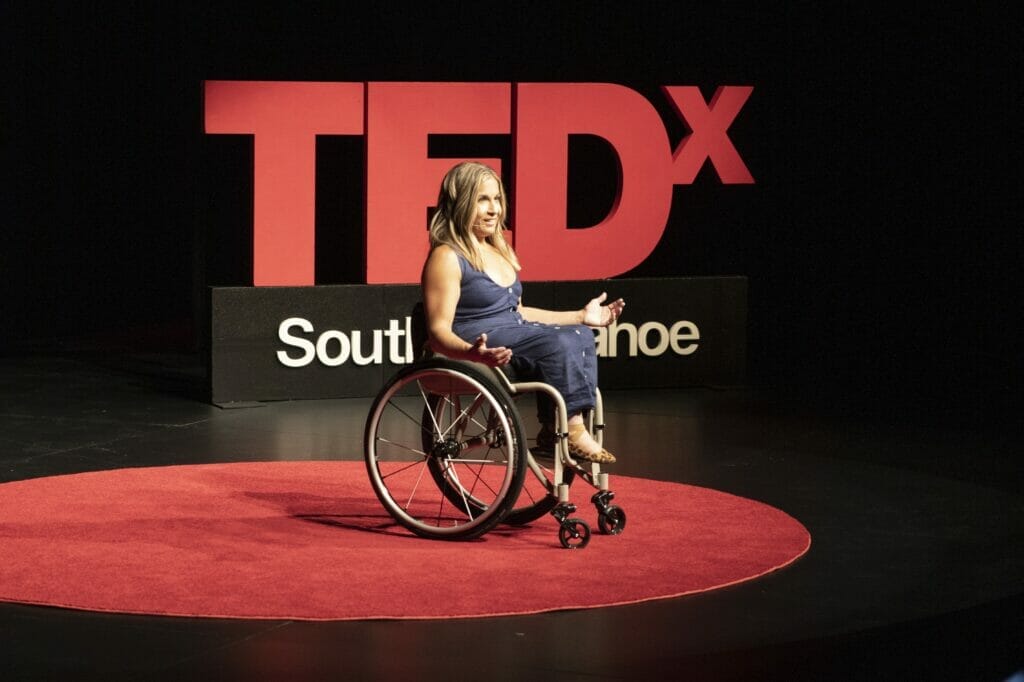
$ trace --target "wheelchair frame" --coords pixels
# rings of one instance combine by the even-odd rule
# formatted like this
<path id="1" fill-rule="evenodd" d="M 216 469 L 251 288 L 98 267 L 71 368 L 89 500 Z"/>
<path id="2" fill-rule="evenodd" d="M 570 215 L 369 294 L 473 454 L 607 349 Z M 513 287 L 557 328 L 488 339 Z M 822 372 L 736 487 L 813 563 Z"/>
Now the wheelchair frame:
<path id="1" fill-rule="evenodd" d="M 563 397 L 552 385 L 537 381 L 512 382 L 503 370 L 435 355 L 402 369 L 381 389 L 368 414 L 364 436 L 366 466 L 374 491 L 392 518 L 420 537 L 464 540 L 479 537 L 502 523 L 521 526 L 549 513 L 559 522 L 558 537 L 563 548 L 584 548 L 592 537 L 588 523 L 572 515 L 578 508 L 568 499 L 573 478 L 581 478 L 597 490 L 590 499 L 597 509 L 599 529 L 605 534 L 621 534 L 626 522 L 625 511 L 610 503 L 615 495 L 609 488 L 609 477 L 597 463 L 577 462 L 570 456 L 568 444 L 568 415 Z M 548 396 L 555 407 L 555 447 L 549 468 L 529 448 L 514 397 L 540 392 Z M 595 405 L 589 416 L 589 429 L 600 445 L 604 442 L 603 398 L 597 389 Z M 434 484 L 423 480 L 426 472 Z"/>

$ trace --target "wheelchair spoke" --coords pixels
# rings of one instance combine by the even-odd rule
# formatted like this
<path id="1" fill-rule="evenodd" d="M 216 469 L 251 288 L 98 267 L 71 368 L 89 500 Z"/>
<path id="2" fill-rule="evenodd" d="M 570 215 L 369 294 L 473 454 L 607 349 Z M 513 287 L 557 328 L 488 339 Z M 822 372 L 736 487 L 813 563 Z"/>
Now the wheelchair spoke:
<path id="1" fill-rule="evenodd" d="M 412 505 L 412 501 L 416 494 L 416 492 L 422 479 L 423 473 L 426 467 L 422 467 L 418 475 L 410 493 L 409 498 L 404 509 L 408 510 Z"/>
<path id="2" fill-rule="evenodd" d="M 486 467 L 506 466 L 507 458 L 503 458 L 500 460 L 488 459 L 478 460 L 473 460 L 459 459 L 452 463 L 463 464 L 468 471 L 473 474 L 473 485 L 468 491 L 469 495 L 473 496 L 477 488 L 477 484 L 481 484 L 485 488 L 493 495 L 497 495 L 497 490 L 491 485 L 484 473 Z M 466 491 L 466 487 L 460 484 L 459 485 L 460 490 Z M 468 465 L 476 465 L 475 470 Z"/>
<path id="3" fill-rule="evenodd" d="M 398 474 L 400 474 L 415 466 L 423 464 L 425 462 L 425 458 L 421 460 L 413 461 L 406 465 L 400 468 L 393 470 L 388 473 L 384 474 L 382 473 L 381 477 L 385 480 Z"/>
<path id="4" fill-rule="evenodd" d="M 479 467 L 475 473 L 476 475 L 474 486 L 474 490 L 477 482 L 481 484 L 493 495 L 498 494 L 495 489 L 486 479 L 483 475 L 483 471 L 484 467 L 490 464 L 495 464 L 497 463 L 489 460 L 485 462 L 481 462 Z M 470 494 L 474 493 L 471 489 Z"/>
<path id="5" fill-rule="evenodd" d="M 444 463 L 444 473 L 445 477 L 454 480 L 455 486 L 459 490 L 465 513 L 471 520 L 474 514 L 470 508 L 469 501 L 464 488 L 459 480 L 459 477 L 451 459 L 447 459 Z M 441 507 L 443 508 L 445 497 L 441 495 Z"/>
<path id="6" fill-rule="evenodd" d="M 476 409 L 477 405 L 476 401 L 464 410 L 460 410 L 456 401 L 453 401 L 448 395 L 438 395 L 438 404 L 441 408 L 436 411 L 433 409 L 428 410 L 435 430 L 434 432 L 441 439 L 447 438 L 452 430 L 459 426 L 464 426 L 466 421 L 466 415 L 471 413 Z M 444 428 L 440 425 L 445 421 L 439 418 L 443 417 L 446 407 L 451 411 L 452 415 L 451 423 Z M 430 407 L 430 400 L 425 398 L 425 403 Z M 458 417 L 454 416 L 457 410 L 459 410 Z M 426 425 L 423 430 L 427 431 Z"/>
<path id="7" fill-rule="evenodd" d="M 420 456 L 425 459 L 428 455 L 423 451 L 388 439 L 378 435 L 377 441 L 383 443 L 411 452 Z"/>
<path id="8" fill-rule="evenodd" d="M 472 404 L 464 410 L 460 416 L 460 420 L 464 418 L 468 415 L 473 414 L 478 410 L 485 399 L 484 394 L 477 394 Z M 475 424 L 486 432 L 488 428 L 486 424 L 481 424 L 475 417 L 471 417 L 470 421 Z"/>
<path id="9" fill-rule="evenodd" d="M 447 395 L 437 395 L 437 403 L 440 409 L 436 411 L 432 405 L 422 382 L 418 382 L 417 386 L 424 404 L 428 408 L 425 412 L 429 413 L 434 431 L 430 433 L 438 434 L 440 438 L 446 437 L 451 425 L 446 429 L 442 430 L 438 419 L 443 416 L 445 406 L 450 406 L 454 411 L 454 406 Z M 422 425 L 423 430 L 429 432 L 426 424 Z"/>
<path id="10" fill-rule="evenodd" d="M 411 415 L 404 409 L 395 402 L 389 402 L 388 405 L 394 410 L 404 415 L 409 422 L 415 424 L 421 428 L 421 429 L 426 430 L 426 426 L 421 424 L 420 419 Z"/>

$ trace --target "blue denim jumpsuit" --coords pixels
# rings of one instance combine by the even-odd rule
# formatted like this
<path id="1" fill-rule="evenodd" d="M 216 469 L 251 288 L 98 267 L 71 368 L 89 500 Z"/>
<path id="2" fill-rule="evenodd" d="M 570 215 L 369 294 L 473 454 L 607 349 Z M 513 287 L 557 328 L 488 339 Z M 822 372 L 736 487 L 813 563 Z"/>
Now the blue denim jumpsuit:
<path id="1" fill-rule="evenodd" d="M 597 356 L 593 331 L 585 325 L 553 325 L 525 321 L 517 311 L 522 292 L 522 285 L 517 275 L 512 287 L 502 287 L 483 272 L 475 270 L 460 254 L 458 258 L 462 275 L 460 296 L 453 321 L 453 333 L 472 344 L 480 334 L 486 333 L 488 347 L 506 346 L 512 350 L 512 367 L 519 375 L 538 379 L 553 386 L 564 398 L 569 415 L 594 408 L 597 379 Z"/>

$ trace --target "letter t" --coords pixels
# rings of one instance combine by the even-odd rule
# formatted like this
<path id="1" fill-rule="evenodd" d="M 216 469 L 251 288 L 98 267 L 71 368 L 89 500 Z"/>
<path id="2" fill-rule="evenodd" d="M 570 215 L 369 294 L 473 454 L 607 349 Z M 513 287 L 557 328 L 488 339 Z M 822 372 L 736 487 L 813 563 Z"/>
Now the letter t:
<path id="1" fill-rule="evenodd" d="M 315 135 L 362 135 L 364 131 L 364 85 L 360 83 L 339 83 L 232 81 L 206 81 L 205 86 L 205 129 L 208 134 L 250 134 L 254 136 L 254 167 L 253 284 L 257 286 L 315 285 Z"/>

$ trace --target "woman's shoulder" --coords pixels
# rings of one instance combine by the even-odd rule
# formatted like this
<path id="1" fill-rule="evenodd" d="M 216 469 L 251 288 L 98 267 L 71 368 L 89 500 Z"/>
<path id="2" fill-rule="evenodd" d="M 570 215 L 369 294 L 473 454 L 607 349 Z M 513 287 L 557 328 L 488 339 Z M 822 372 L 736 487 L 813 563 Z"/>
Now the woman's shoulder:
<path id="1" fill-rule="evenodd" d="M 447 244 L 440 244 L 433 247 L 428 257 L 429 260 L 436 260 L 448 263 L 457 264 L 460 257 L 459 252 L 453 247 Z"/>
<path id="2" fill-rule="evenodd" d="M 461 266 L 459 253 L 452 247 L 446 244 L 441 244 L 432 248 L 427 258 L 426 269 L 430 272 L 441 274 L 453 274 L 457 276 L 461 276 Z"/>

